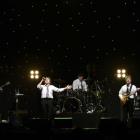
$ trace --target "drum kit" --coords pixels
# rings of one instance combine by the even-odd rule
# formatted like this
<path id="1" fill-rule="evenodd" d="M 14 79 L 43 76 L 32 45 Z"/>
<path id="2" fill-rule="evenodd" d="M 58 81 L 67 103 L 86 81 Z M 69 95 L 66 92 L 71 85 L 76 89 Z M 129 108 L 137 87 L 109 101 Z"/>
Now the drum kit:
<path id="1" fill-rule="evenodd" d="M 56 113 L 58 113 L 58 114 L 63 112 L 74 113 L 89 113 L 98 112 L 102 112 L 106 109 L 105 108 L 102 104 L 102 97 L 103 93 L 104 93 L 99 84 L 96 83 L 96 89 L 94 90 L 91 89 L 86 92 L 78 89 L 79 90 L 67 90 L 66 93 L 59 95 L 58 93 L 58 99 L 56 101 Z"/>

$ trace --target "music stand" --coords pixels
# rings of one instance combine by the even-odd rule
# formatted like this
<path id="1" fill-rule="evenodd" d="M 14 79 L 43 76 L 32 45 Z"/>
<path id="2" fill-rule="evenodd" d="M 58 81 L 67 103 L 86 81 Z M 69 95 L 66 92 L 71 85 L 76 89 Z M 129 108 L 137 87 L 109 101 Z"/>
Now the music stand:
<path id="1" fill-rule="evenodd" d="M 21 94 L 19 91 L 19 90 L 20 89 L 16 90 L 15 91 L 16 95 L 15 93 L 16 101 L 16 114 L 17 114 L 19 109 L 18 105 L 19 101 L 19 97 L 24 95 L 25 94 Z"/>

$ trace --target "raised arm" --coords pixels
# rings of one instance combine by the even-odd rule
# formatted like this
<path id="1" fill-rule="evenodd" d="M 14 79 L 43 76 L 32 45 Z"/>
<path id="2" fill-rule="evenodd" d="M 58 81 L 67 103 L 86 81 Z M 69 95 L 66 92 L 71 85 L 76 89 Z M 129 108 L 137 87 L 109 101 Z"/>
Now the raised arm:
<path id="1" fill-rule="evenodd" d="M 57 92 L 61 92 L 65 90 L 70 89 L 73 87 L 69 85 L 68 85 L 63 88 L 58 88 L 54 86 L 53 87 L 53 91 Z"/>
<path id="2" fill-rule="evenodd" d="M 37 88 L 41 89 L 42 87 L 41 86 L 43 82 L 45 79 L 45 77 L 42 77 L 41 81 L 37 84 Z"/>

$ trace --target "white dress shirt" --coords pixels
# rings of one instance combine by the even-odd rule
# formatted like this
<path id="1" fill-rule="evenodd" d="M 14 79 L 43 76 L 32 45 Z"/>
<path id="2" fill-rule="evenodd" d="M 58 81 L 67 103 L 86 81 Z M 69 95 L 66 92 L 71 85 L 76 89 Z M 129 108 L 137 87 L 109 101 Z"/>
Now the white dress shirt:
<path id="1" fill-rule="evenodd" d="M 135 85 L 132 85 L 132 88 L 131 88 L 131 84 L 129 84 L 128 89 L 130 91 L 130 94 L 133 94 L 131 96 L 128 97 L 132 99 L 134 98 L 134 96 L 137 96 L 137 89 Z M 127 85 L 123 85 L 121 88 L 119 92 L 119 96 L 121 96 L 121 95 L 127 95 Z M 131 89 L 130 88 L 131 88 Z"/>
<path id="2" fill-rule="evenodd" d="M 80 89 L 84 90 L 82 91 L 87 91 L 87 85 L 85 81 L 84 80 L 80 81 L 81 80 L 77 79 L 75 81 L 74 79 L 72 86 L 73 90 Z"/>
<path id="3" fill-rule="evenodd" d="M 57 92 L 61 92 L 65 90 L 65 88 L 58 88 L 52 85 L 37 85 L 37 88 L 41 90 L 41 98 L 49 98 L 53 99 L 53 91 Z"/>

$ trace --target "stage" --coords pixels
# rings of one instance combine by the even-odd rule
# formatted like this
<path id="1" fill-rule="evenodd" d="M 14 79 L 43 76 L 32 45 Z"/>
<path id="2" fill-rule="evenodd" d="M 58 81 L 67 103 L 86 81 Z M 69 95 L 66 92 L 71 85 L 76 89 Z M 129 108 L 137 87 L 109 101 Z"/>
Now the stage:
<path id="1" fill-rule="evenodd" d="M 135 138 L 135 137 L 140 135 L 140 118 L 137 111 L 137 116 L 134 116 L 131 125 L 125 126 L 121 123 L 120 118 L 113 116 L 109 116 L 109 114 L 104 112 L 93 113 L 89 114 L 77 113 L 61 113 L 57 115 L 53 118 L 52 119 L 42 118 L 32 118 L 26 115 L 26 111 L 25 114 L 20 115 L 20 118 L 15 117 L 13 120 L 9 120 L 9 122 L 5 123 L 0 122 L 0 134 L 11 134 L 9 135 L 17 134 L 27 136 L 45 136 L 47 140 L 48 139 L 75 139 L 79 138 L 90 139 L 96 138 L 94 139 L 119 139 L 128 137 L 131 138 Z"/>

